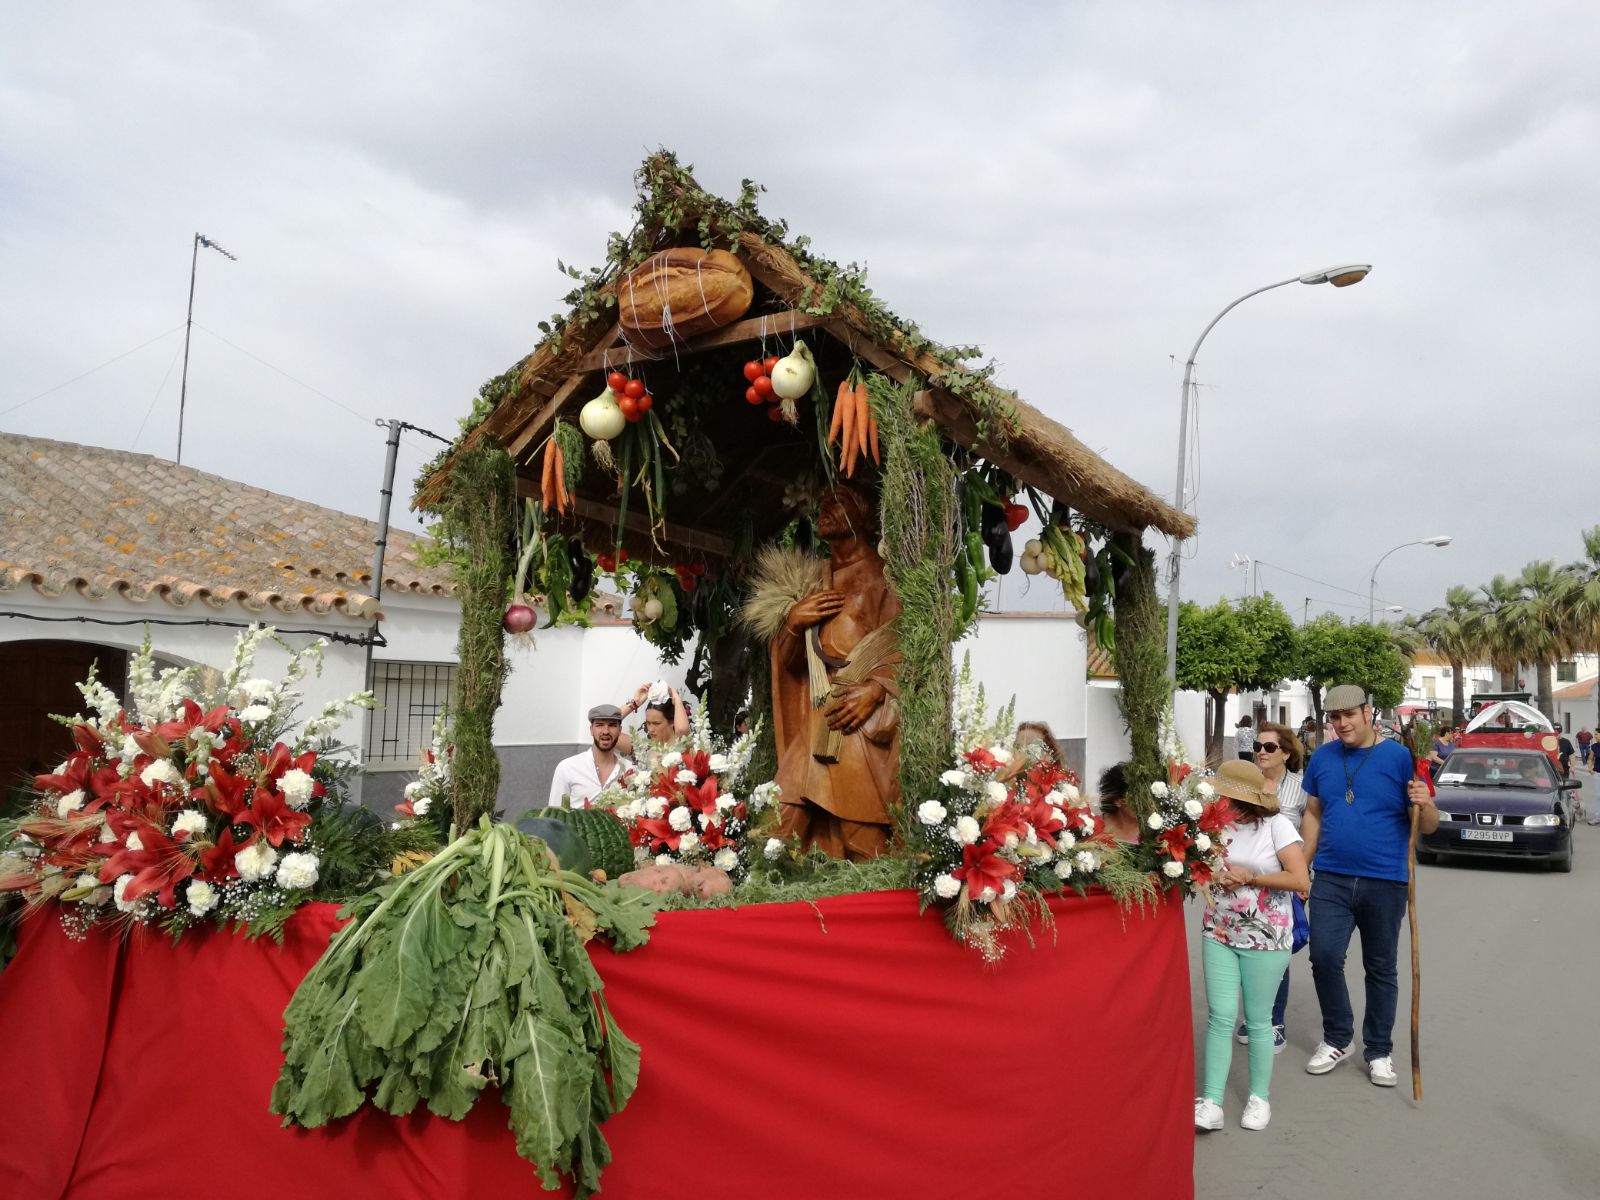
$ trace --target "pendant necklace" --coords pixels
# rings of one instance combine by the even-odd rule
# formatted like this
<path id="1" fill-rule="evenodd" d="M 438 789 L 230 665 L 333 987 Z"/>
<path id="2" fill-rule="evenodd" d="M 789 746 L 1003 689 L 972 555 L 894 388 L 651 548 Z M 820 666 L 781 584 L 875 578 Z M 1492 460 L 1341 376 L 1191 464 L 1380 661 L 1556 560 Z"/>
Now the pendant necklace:
<path id="1" fill-rule="evenodd" d="M 1341 765 L 1346 776 L 1347 787 L 1344 801 L 1348 804 L 1353 804 L 1354 798 L 1354 783 L 1361 770 L 1370 758 L 1372 751 L 1376 745 L 1376 740 L 1373 745 L 1366 748 L 1366 755 L 1358 765 L 1353 773 L 1349 770 L 1348 761 L 1350 756 L 1348 751 L 1341 747 Z"/>

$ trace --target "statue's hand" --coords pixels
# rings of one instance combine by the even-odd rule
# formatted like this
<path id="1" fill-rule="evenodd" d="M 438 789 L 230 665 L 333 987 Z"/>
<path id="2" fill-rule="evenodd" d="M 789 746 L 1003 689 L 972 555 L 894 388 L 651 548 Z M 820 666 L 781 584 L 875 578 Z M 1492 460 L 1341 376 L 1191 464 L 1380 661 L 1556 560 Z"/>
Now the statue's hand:
<path id="1" fill-rule="evenodd" d="M 879 707 L 886 693 L 882 685 L 873 680 L 844 690 L 840 695 L 830 701 L 824 709 L 824 715 L 829 727 L 845 734 L 852 734 L 858 731 Z"/>
<path id="2" fill-rule="evenodd" d="M 843 593 L 833 590 L 825 590 L 816 593 L 798 602 L 790 609 L 787 619 L 787 625 L 790 632 L 797 635 L 803 630 L 822 623 L 841 612 L 845 602 Z"/>

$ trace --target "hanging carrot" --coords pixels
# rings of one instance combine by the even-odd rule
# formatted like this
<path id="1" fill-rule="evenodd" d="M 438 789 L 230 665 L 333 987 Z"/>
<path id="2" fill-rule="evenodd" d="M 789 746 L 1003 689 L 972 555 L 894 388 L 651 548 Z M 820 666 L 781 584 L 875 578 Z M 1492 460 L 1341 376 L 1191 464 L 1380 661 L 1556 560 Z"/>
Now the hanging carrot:
<path id="1" fill-rule="evenodd" d="M 853 398 L 853 390 L 848 375 L 839 385 L 836 393 L 827 440 L 827 444 L 831 446 L 837 441 L 841 431 L 846 408 Z"/>
<path id="2" fill-rule="evenodd" d="M 864 378 L 856 387 L 858 453 L 864 455 L 868 452 L 869 442 L 869 428 L 872 418 L 869 400 L 869 391 Z"/>
<path id="3" fill-rule="evenodd" d="M 553 484 L 554 452 L 554 437 L 546 442 L 541 478 L 541 501 L 544 508 L 548 513 L 554 506 L 554 488 Z"/>
<path id="4" fill-rule="evenodd" d="M 551 443 L 554 448 L 555 458 L 555 465 L 553 471 L 553 479 L 557 511 L 564 513 L 568 511 L 571 503 L 565 484 L 565 478 L 564 455 L 558 439 L 553 438 Z"/>
<path id="5" fill-rule="evenodd" d="M 841 425 L 840 465 L 848 478 L 853 470 L 853 453 L 856 443 L 854 423 L 856 419 L 857 408 L 854 399 L 854 389 L 842 394 L 839 407 L 842 411 Z"/>

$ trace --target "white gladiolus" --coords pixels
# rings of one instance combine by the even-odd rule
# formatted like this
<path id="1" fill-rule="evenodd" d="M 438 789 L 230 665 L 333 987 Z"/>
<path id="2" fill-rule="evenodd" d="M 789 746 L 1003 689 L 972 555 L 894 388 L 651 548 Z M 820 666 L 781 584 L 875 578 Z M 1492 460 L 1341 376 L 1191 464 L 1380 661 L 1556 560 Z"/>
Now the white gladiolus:
<path id="1" fill-rule="evenodd" d="M 774 837 L 769 837 L 763 847 L 763 857 L 769 861 L 775 861 L 784 855 L 785 845 L 781 839 Z"/>
<path id="2" fill-rule="evenodd" d="M 688 831 L 691 827 L 693 816 L 692 811 L 685 807 L 676 807 L 671 812 L 668 818 L 668 824 L 674 830 L 681 833 Z"/>
<path id="3" fill-rule="evenodd" d="M 302 810 L 308 806 L 312 798 L 316 784 L 311 775 L 298 768 L 293 768 L 283 773 L 279 780 L 279 789 L 291 809 Z"/>
<path id="4" fill-rule="evenodd" d="M 1170 878 L 1179 878 L 1183 873 L 1184 867 L 1182 863 L 1175 861 L 1169 861 L 1164 864 L 1162 869 L 1164 874 Z"/>
<path id="5" fill-rule="evenodd" d="M 203 917 L 215 907 L 219 899 L 217 892 L 209 883 L 199 880 L 191 880 L 186 891 L 186 899 L 190 913 L 196 917 Z"/>
<path id="6" fill-rule="evenodd" d="M 942 804 L 935 800 L 929 800 L 921 803 L 918 808 L 917 813 L 918 819 L 922 824 L 931 826 L 941 824 L 947 815 L 947 809 Z"/>
<path id="7" fill-rule="evenodd" d="M 242 881 L 246 883 L 256 882 L 269 876 L 278 858 L 277 852 L 264 841 L 253 843 L 238 851 L 234 857 L 235 867 Z"/>
<path id="8" fill-rule="evenodd" d="M 198 810 L 192 809 L 187 809 L 180 812 L 173 822 L 172 831 L 174 837 L 186 833 L 193 834 L 205 832 L 208 823 L 204 814 Z"/>
<path id="9" fill-rule="evenodd" d="M 934 879 L 934 891 L 939 898 L 948 900 L 953 899 L 959 894 L 961 887 L 961 882 L 948 873 L 941 873 Z"/>
<path id="10" fill-rule="evenodd" d="M 730 761 L 727 756 L 720 754 L 714 754 L 709 757 L 708 767 L 711 772 L 719 774 L 727 771 L 730 765 Z"/>
<path id="11" fill-rule="evenodd" d="M 1162 814 L 1158 812 L 1152 812 L 1147 820 L 1148 827 L 1153 830 L 1161 830 L 1164 826 L 1164 819 Z"/>
<path id="12" fill-rule="evenodd" d="M 421 780 L 417 780 L 406 784 L 403 790 L 403 797 L 408 800 L 412 799 L 419 794 L 423 787 Z"/>
<path id="13" fill-rule="evenodd" d="M 239 688 L 251 703 L 267 701 L 277 692 L 277 685 L 273 681 L 260 678 L 246 680 Z"/>
<path id="14" fill-rule="evenodd" d="M 431 809 L 432 797 L 422 796 L 412 801 L 412 807 L 415 818 L 425 817 Z"/>
<path id="15" fill-rule="evenodd" d="M 1192 798 L 1184 801 L 1183 806 L 1183 810 L 1186 816 L 1192 819 L 1196 819 L 1203 813 L 1203 805 L 1198 801 Z"/>
<path id="16" fill-rule="evenodd" d="M 86 800 L 85 793 L 81 790 L 75 790 L 59 797 L 56 804 L 58 817 L 64 818 L 71 812 L 81 810 Z"/>
<path id="17" fill-rule="evenodd" d="M 964 845 L 976 842 L 981 832 L 981 828 L 976 820 L 970 816 L 963 816 L 958 819 L 951 836 L 959 843 Z"/>
<path id="18" fill-rule="evenodd" d="M 319 861 L 316 855 L 302 852 L 294 852 L 285 855 L 278 865 L 275 878 L 279 885 L 287 890 L 310 889 L 316 882 L 319 875 Z"/>
<path id="19" fill-rule="evenodd" d="M 1167 784 L 1160 781 L 1156 781 L 1150 785 L 1151 794 L 1158 799 L 1167 798 L 1169 791 Z"/>
<path id="20" fill-rule="evenodd" d="M 119 751 L 119 757 L 126 763 L 136 759 L 142 752 L 132 735 L 126 735 Z"/>
<path id="21" fill-rule="evenodd" d="M 724 847 L 716 852 L 713 858 L 713 865 L 724 871 L 731 871 L 738 866 L 738 854 L 731 848 Z"/>

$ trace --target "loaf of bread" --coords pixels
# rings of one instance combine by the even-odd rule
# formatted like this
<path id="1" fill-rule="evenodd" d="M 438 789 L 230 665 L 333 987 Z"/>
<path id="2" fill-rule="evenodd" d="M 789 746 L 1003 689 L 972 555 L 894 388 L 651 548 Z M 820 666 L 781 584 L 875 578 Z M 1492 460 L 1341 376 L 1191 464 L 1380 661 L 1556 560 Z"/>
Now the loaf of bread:
<path id="1" fill-rule="evenodd" d="M 625 340 L 637 346 L 662 347 L 675 340 L 682 341 L 734 322 L 746 314 L 753 300 L 753 283 L 747 270 L 735 255 L 723 250 L 705 251 L 698 248 L 688 247 L 659 251 L 618 281 L 618 319 Z"/>

